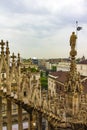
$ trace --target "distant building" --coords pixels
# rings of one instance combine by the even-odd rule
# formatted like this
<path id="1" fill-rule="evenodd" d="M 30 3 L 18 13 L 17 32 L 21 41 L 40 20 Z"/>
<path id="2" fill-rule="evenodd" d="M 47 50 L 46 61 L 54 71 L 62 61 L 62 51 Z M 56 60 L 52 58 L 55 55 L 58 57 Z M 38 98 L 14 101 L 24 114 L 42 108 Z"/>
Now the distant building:
<path id="1" fill-rule="evenodd" d="M 53 72 L 49 73 L 48 80 L 48 91 L 50 92 L 51 96 L 53 96 L 57 93 L 63 92 L 64 90 L 64 85 L 67 79 L 67 77 L 68 73 L 65 71 L 56 71 L 58 72 Z"/>
<path id="2" fill-rule="evenodd" d="M 56 71 L 61 71 L 59 70 L 65 71 L 69 71 L 70 61 L 67 57 L 67 60 L 66 58 L 64 59 L 52 59 L 54 60 L 51 59 L 46 62 L 46 67 L 48 70 L 52 70 L 53 67 L 56 67 Z"/>
<path id="3" fill-rule="evenodd" d="M 43 70 L 47 69 L 46 68 L 46 59 L 39 59 L 38 62 L 38 67 Z"/>
<path id="4" fill-rule="evenodd" d="M 38 65 L 38 59 L 35 57 L 32 58 L 32 63 Z"/>
<path id="5" fill-rule="evenodd" d="M 69 71 L 56 71 L 58 72 L 53 72 L 49 73 L 48 78 L 48 91 L 50 92 L 51 96 L 53 96 L 57 94 L 61 94 L 64 93 L 65 89 L 65 84 L 67 80 L 68 72 Z M 84 93 L 87 93 L 87 77 L 85 76 L 81 76 L 81 81 L 84 88 Z"/>
<path id="6" fill-rule="evenodd" d="M 27 69 L 32 68 L 36 68 L 34 69 L 38 70 L 38 65 L 34 64 L 32 61 L 32 59 L 30 59 L 28 60 L 22 61 L 21 66 L 22 69 L 26 69 L 25 68 Z"/>
<path id="7" fill-rule="evenodd" d="M 57 66 L 57 71 L 61 71 L 59 70 L 64 71 L 69 71 L 70 69 L 69 65 L 70 67 L 70 61 L 61 61 L 63 62 L 59 62 L 59 64 Z"/>
<path id="8" fill-rule="evenodd" d="M 80 60 L 81 61 L 82 61 L 86 60 L 84 54 Z"/>
<path id="9" fill-rule="evenodd" d="M 80 61 L 77 65 L 77 71 L 80 72 L 81 75 L 86 76 L 87 76 L 87 59 L 85 60 Z"/>
<path id="10" fill-rule="evenodd" d="M 46 69 L 51 70 L 51 65 L 52 65 L 48 60 L 46 63 Z"/>

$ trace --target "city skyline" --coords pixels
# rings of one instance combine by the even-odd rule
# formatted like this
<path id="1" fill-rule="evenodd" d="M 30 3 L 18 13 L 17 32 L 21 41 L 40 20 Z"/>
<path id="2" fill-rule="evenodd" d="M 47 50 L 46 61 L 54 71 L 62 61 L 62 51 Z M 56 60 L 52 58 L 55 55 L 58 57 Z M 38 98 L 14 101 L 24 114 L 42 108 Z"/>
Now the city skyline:
<path id="1" fill-rule="evenodd" d="M 21 1 L 21 0 L 16 1 L 6 0 L 2 0 L 4 1 L 0 1 L 0 39 L 3 39 L 4 41 L 8 40 L 11 51 L 12 52 L 18 53 L 19 52 L 23 58 L 35 57 L 40 58 L 56 58 L 69 57 L 69 53 L 70 49 L 69 40 L 72 31 L 76 31 L 76 21 L 78 21 L 78 25 L 82 27 L 82 30 L 78 32 L 78 35 L 77 44 L 76 48 L 78 52 L 77 57 L 81 57 L 84 55 L 87 59 L 87 45 L 86 41 L 87 37 L 87 15 L 86 17 L 87 10 L 86 5 L 87 7 L 87 1 L 85 0 L 76 0 L 78 1 L 72 0 L 44 0 L 25 0 Z"/>

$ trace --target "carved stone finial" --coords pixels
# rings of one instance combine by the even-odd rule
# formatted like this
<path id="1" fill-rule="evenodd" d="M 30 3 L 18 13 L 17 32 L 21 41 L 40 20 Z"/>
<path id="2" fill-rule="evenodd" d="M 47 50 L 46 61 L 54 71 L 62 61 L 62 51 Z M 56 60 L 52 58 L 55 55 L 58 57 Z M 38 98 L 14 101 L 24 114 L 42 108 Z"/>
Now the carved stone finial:
<path id="1" fill-rule="evenodd" d="M 18 53 L 18 58 L 20 58 L 20 53 Z"/>
<path id="2" fill-rule="evenodd" d="M 6 54 L 10 54 L 8 43 L 8 41 L 6 41 Z"/>
<path id="3" fill-rule="evenodd" d="M 6 47 L 8 47 L 8 41 L 6 41 Z"/>
<path id="4" fill-rule="evenodd" d="M 4 43 L 3 40 L 1 40 L 0 45 L 3 46 L 5 45 L 5 41 Z"/>
<path id="5" fill-rule="evenodd" d="M 2 39 L 0 43 L 1 47 L 1 54 L 4 54 L 4 49 L 5 41 L 4 43 Z"/>
<path id="6" fill-rule="evenodd" d="M 20 61 L 20 54 L 18 52 L 18 57 L 17 64 L 19 67 Z"/>
<path id="7" fill-rule="evenodd" d="M 11 57 L 12 58 L 12 62 L 15 62 L 16 55 L 15 57 L 14 52 Z"/>

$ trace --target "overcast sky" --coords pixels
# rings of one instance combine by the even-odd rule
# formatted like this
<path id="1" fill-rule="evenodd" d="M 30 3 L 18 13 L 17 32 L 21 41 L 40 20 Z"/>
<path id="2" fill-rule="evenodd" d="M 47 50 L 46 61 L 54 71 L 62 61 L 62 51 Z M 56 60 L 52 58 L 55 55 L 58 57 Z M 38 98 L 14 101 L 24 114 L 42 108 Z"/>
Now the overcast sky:
<path id="1" fill-rule="evenodd" d="M 32 57 L 43 58 L 58 58 L 65 57 L 65 58 L 69 57 L 70 46 L 69 45 L 69 39 L 72 32 L 76 30 L 76 22 L 77 20 L 80 27 L 81 25 L 82 29 L 78 33 L 77 49 L 78 51 L 77 57 L 81 57 L 84 55 L 87 59 L 87 0 L 0 0 L 0 41 L 2 38 L 5 42 L 8 39 L 11 52 L 12 53 L 13 52 L 17 54 L 19 52 L 21 55 L 21 57 L 28 58 Z"/>

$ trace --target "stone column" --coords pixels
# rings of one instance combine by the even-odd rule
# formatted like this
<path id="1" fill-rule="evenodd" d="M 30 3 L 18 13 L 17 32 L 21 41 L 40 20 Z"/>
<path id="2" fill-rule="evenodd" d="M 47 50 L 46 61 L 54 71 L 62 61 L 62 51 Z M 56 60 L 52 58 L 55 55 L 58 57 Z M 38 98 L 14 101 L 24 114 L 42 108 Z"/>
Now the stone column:
<path id="1" fill-rule="evenodd" d="M 12 130 L 12 115 L 11 117 L 12 113 L 11 114 L 12 111 L 11 106 L 12 108 L 11 104 L 11 100 L 7 99 L 7 130 Z"/>
<path id="2" fill-rule="evenodd" d="M 31 130 L 30 118 L 30 114 L 28 112 L 28 130 Z"/>
<path id="3" fill-rule="evenodd" d="M 34 130 L 33 123 L 33 117 L 32 112 L 33 111 L 29 112 L 28 125 L 28 130 Z"/>
<path id="4" fill-rule="evenodd" d="M 53 129 L 50 123 L 48 121 L 48 130 L 53 130 Z"/>
<path id="5" fill-rule="evenodd" d="M 34 113 L 30 112 L 30 130 L 35 130 L 33 124 L 33 114 Z"/>
<path id="6" fill-rule="evenodd" d="M 52 130 L 51 127 L 50 123 L 47 121 L 46 122 L 46 130 Z"/>
<path id="7" fill-rule="evenodd" d="M 36 130 L 36 118 L 35 113 L 31 111 L 30 114 L 30 130 Z"/>
<path id="8" fill-rule="evenodd" d="M 38 130 L 42 130 L 42 114 L 37 113 L 39 114 L 37 116 L 38 120 L 37 118 L 37 124 Z"/>
<path id="9" fill-rule="evenodd" d="M 0 130 L 2 130 L 2 125 L 3 127 L 2 122 L 3 124 L 2 115 L 2 97 L 0 95 Z"/>
<path id="10" fill-rule="evenodd" d="M 22 108 L 20 104 L 18 107 L 18 130 L 23 130 L 23 126 L 22 117 Z"/>
<path id="11" fill-rule="evenodd" d="M 48 121 L 46 119 L 46 130 L 48 130 Z"/>

